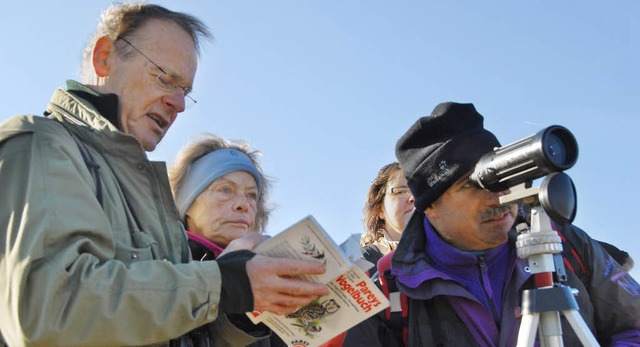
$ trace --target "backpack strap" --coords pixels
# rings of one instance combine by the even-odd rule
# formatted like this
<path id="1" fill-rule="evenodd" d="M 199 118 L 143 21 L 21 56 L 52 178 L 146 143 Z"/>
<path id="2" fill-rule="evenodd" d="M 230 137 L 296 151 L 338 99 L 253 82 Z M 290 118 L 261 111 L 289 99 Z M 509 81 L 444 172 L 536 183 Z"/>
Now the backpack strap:
<path id="1" fill-rule="evenodd" d="M 402 334 L 402 338 L 405 346 L 408 346 L 408 300 L 407 296 L 400 292 L 397 286 L 396 277 L 390 273 L 391 260 L 394 250 L 380 258 L 377 264 L 380 284 L 383 292 L 390 302 L 390 306 L 384 310 L 385 318 L 390 329 L 396 334 Z"/>
<path id="2" fill-rule="evenodd" d="M 103 207 L 102 187 L 101 182 L 99 170 L 100 168 L 99 164 L 96 163 L 85 143 L 80 140 L 77 135 L 69 131 L 70 135 L 76 143 L 80 151 L 82 157 L 91 175 L 95 185 L 96 189 L 96 197 L 101 207 Z"/>
<path id="3" fill-rule="evenodd" d="M 572 241 L 561 231 L 561 228 L 557 228 L 554 224 L 552 227 L 557 233 L 561 239 L 562 243 L 563 250 L 561 254 L 562 258 L 562 262 L 565 269 L 575 274 L 581 281 L 585 282 L 585 280 L 588 276 L 588 272 L 580 255 Z M 557 270 L 559 267 L 557 264 L 556 266 Z M 561 256 L 558 253 L 557 256 Z"/>

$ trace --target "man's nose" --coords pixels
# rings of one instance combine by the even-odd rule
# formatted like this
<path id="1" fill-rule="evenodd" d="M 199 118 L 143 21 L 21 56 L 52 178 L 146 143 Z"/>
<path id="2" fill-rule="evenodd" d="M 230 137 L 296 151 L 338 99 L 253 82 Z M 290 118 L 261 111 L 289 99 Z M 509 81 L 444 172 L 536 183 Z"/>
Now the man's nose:
<path id="1" fill-rule="evenodd" d="M 186 96 L 184 91 L 180 88 L 174 88 L 163 97 L 163 103 L 167 106 L 173 109 L 176 113 L 180 113 L 184 111 L 186 107 L 185 106 L 185 100 Z"/>

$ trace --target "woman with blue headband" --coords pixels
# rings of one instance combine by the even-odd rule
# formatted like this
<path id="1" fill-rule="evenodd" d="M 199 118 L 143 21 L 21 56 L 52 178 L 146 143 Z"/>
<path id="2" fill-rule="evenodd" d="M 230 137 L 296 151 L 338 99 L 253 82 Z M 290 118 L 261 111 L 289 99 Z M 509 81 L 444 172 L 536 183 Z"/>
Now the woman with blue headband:
<path id="1" fill-rule="evenodd" d="M 247 143 L 227 141 L 212 134 L 201 134 L 200 139 L 190 144 L 181 151 L 169 172 L 170 183 L 180 218 L 185 226 L 193 259 L 201 261 L 217 259 L 225 249 L 253 248 L 262 238 L 257 236 L 262 234 L 267 224 L 270 211 L 266 204 L 269 183 L 262 170 L 257 159 L 259 152 L 251 151 Z M 211 342 L 201 341 L 207 337 L 205 325 L 172 342 L 174 346 L 207 346 Z M 262 340 L 251 346 L 286 346 L 274 333 L 269 340 Z M 228 316 L 232 319 L 249 322 L 244 314 Z M 237 288 L 239 296 L 243 290 L 250 292 L 251 288 Z"/>
<path id="2" fill-rule="evenodd" d="M 186 147 L 180 152 L 176 161 L 168 174 L 180 218 L 188 232 L 190 240 L 195 240 L 215 249 L 215 257 L 233 240 L 252 232 L 262 233 L 266 226 L 270 211 L 266 205 L 268 189 L 268 182 L 261 169 L 257 159 L 259 152 L 249 150 L 248 144 L 228 141 L 211 134 L 202 134 L 199 140 Z"/>

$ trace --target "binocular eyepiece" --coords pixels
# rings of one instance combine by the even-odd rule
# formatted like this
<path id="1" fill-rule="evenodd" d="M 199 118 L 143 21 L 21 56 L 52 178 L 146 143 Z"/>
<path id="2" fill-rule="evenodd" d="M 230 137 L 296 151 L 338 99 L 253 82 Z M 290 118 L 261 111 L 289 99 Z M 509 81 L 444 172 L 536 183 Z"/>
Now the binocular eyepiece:
<path id="1" fill-rule="evenodd" d="M 525 182 L 529 182 L 553 172 L 560 172 L 571 168 L 577 160 L 578 154 L 577 140 L 569 130 L 562 126 L 554 125 L 542 130 L 535 134 L 505 146 L 499 147 L 481 157 L 477 163 L 473 172 L 470 177 L 471 181 L 480 188 L 491 191 L 500 192 Z"/>

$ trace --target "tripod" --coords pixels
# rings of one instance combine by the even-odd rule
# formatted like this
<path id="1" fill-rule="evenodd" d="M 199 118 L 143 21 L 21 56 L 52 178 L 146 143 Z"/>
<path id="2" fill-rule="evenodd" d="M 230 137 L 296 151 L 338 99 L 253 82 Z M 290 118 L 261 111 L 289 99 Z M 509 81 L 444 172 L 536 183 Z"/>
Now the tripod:
<path id="1" fill-rule="evenodd" d="M 535 289 L 524 290 L 521 308 L 522 318 L 516 347 L 534 346 L 536 332 L 538 332 L 541 347 L 563 346 L 560 312 L 563 314 L 584 346 L 598 346 L 599 344 L 578 312 L 578 306 L 574 296 L 578 294 L 577 290 L 554 282 L 553 273 L 556 273 L 559 283 L 567 279 L 561 255 L 562 245 L 560 237 L 552 228 L 551 219 L 559 220 L 565 223 L 571 221 L 575 215 L 575 189 L 569 177 L 563 173 L 553 173 L 546 178 L 541 187 L 529 188 L 531 182 L 512 188 L 512 193 L 501 197 L 500 203 L 521 202 L 531 206 L 531 228 L 524 223 L 520 224 L 516 227 L 519 234 L 516 243 L 517 257 L 528 260 L 530 272 L 534 275 Z"/>

